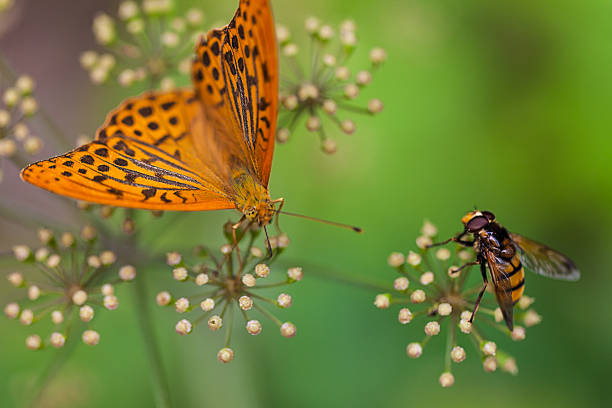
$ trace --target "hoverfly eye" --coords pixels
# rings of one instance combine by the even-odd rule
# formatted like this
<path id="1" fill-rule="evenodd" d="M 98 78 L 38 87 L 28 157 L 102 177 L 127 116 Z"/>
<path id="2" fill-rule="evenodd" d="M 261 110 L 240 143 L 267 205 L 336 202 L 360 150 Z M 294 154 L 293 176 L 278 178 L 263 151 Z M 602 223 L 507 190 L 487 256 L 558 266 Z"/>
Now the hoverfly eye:
<path id="1" fill-rule="evenodd" d="M 473 218 L 468 222 L 466 226 L 467 230 L 471 232 L 475 232 L 480 230 L 489 223 L 489 221 L 487 217 L 483 216 L 478 216 Z"/>
<path id="2" fill-rule="evenodd" d="M 482 211 L 483 216 L 485 216 L 489 222 L 493 221 L 495 220 L 495 216 L 492 212 L 488 211 Z"/>

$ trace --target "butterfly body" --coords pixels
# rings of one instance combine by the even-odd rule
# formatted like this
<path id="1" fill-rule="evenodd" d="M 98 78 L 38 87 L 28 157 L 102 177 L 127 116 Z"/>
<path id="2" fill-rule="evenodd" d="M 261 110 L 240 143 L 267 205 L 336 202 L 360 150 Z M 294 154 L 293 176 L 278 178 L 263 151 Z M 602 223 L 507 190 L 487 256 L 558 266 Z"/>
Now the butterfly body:
<path id="1" fill-rule="evenodd" d="M 65 154 L 35 163 L 21 171 L 23 180 L 55 193 L 86 201 L 121 207 L 160 210 L 191 211 L 237 209 L 249 220 L 265 227 L 275 214 L 274 204 L 283 200 L 272 201 L 267 187 L 271 169 L 278 104 L 278 60 L 275 27 L 269 0 L 241 0 L 237 11 L 228 26 L 211 31 L 197 42 L 192 69 L 193 88 L 163 92 L 149 92 L 126 100 L 108 115 L 104 125 L 98 130 L 94 141 Z"/>

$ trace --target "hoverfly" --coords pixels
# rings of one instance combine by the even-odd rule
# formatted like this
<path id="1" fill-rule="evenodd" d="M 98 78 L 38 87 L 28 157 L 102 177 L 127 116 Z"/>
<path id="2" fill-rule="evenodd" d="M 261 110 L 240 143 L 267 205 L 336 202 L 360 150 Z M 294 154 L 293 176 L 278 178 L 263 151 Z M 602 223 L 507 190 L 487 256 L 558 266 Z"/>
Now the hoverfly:
<path id="1" fill-rule="evenodd" d="M 513 331 L 513 307 L 524 293 L 525 277 L 523 265 L 534 272 L 550 278 L 572 281 L 579 280 L 580 272 L 572 261 L 562 254 L 544 245 L 528 239 L 518 234 L 510 232 L 495 220 L 495 216 L 492 212 L 475 210 L 466 214 L 462 219 L 464 226 L 464 231 L 454 237 L 431 246 L 443 245 L 451 241 L 467 247 L 474 247 L 476 254 L 476 260 L 465 264 L 450 272 L 455 274 L 466 267 L 473 265 L 479 265 L 484 283 L 476 301 L 470 320 L 472 322 L 488 284 L 486 265 L 488 265 L 493 286 L 497 300 L 507 327 Z M 474 240 L 464 239 L 467 234 L 472 234 Z"/>

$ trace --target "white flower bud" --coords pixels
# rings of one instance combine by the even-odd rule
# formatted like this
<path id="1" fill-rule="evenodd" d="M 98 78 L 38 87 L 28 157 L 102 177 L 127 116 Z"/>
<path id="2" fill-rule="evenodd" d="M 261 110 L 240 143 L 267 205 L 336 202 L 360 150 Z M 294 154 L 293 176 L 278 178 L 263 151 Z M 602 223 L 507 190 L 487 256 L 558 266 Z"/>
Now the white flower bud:
<path id="1" fill-rule="evenodd" d="M 35 253 L 35 257 L 36 261 L 43 263 L 48 257 L 50 253 L 49 249 L 42 247 L 44 248 L 39 248 Z"/>
<path id="2" fill-rule="evenodd" d="M 170 293 L 166 291 L 161 291 L 163 292 L 159 292 L 156 296 L 156 301 L 159 306 L 165 306 L 169 305 L 172 299 L 171 295 Z"/>
<path id="3" fill-rule="evenodd" d="M 115 25 L 113 19 L 108 15 L 104 13 L 100 13 L 94 18 L 93 25 L 93 29 L 96 40 L 99 44 L 104 45 L 110 44 L 116 37 Z"/>
<path id="4" fill-rule="evenodd" d="M 345 85 L 344 90 L 344 94 L 346 98 L 351 99 L 355 99 L 359 94 L 359 88 L 356 84 L 352 83 L 349 83 Z"/>
<path id="5" fill-rule="evenodd" d="M 129 265 L 127 265 L 120 268 L 119 275 L 120 279 L 124 281 L 131 281 L 135 279 L 136 275 L 136 270 L 133 266 Z"/>
<path id="6" fill-rule="evenodd" d="M 335 101 L 331 99 L 327 99 L 323 101 L 322 108 L 325 113 L 329 115 L 334 115 L 337 111 L 337 105 Z"/>
<path id="7" fill-rule="evenodd" d="M 84 322 L 90 322 L 94 317 L 94 311 L 92 307 L 88 305 L 84 305 L 79 309 L 79 313 L 80 319 Z"/>
<path id="8" fill-rule="evenodd" d="M 38 238 L 43 245 L 46 245 L 50 243 L 53 238 L 53 234 L 51 230 L 44 228 L 42 228 L 37 231 Z"/>
<path id="9" fill-rule="evenodd" d="M 64 322 L 64 316 L 62 312 L 58 310 L 54 310 L 51 314 L 51 319 L 54 324 L 58 325 Z"/>
<path id="10" fill-rule="evenodd" d="M 169 31 L 162 33 L 161 38 L 161 43 L 165 46 L 169 48 L 173 48 L 177 46 L 178 45 L 180 40 L 179 36 L 175 32 Z"/>
<path id="11" fill-rule="evenodd" d="M 484 354 L 488 356 L 494 356 L 496 355 L 497 347 L 496 343 L 495 343 L 491 341 L 486 341 L 481 347 Z"/>
<path id="12" fill-rule="evenodd" d="M 352 134 L 354 133 L 356 128 L 355 123 L 351 120 L 347 119 L 342 121 L 340 126 L 342 130 L 345 134 Z"/>
<path id="13" fill-rule="evenodd" d="M 131 19 L 139 14 L 139 9 L 137 3 L 133 1 L 123 1 L 119 6 L 118 15 L 121 20 L 127 20 Z"/>
<path id="14" fill-rule="evenodd" d="M 358 85 L 363 86 L 367 85 L 371 82 L 372 78 L 370 72 L 366 71 L 361 71 L 357 73 L 356 77 L 356 81 Z"/>
<path id="15" fill-rule="evenodd" d="M 180 253 L 176 252 L 170 252 L 166 254 L 166 261 L 169 266 L 175 266 L 181 263 L 182 259 L 182 257 Z"/>
<path id="16" fill-rule="evenodd" d="M 445 261 L 449 259 L 451 255 L 450 251 L 446 248 L 441 248 L 436 251 L 436 258 L 440 260 Z"/>
<path id="17" fill-rule="evenodd" d="M 409 286 L 409 282 L 408 278 L 402 276 L 395 279 L 393 285 L 395 290 L 402 292 L 403 291 L 407 290 Z"/>
<path id="18" fill-rule="evenodd" d="M 502 365 L 502 370 L 509 373 L 513 375 L 517 375 L 518 373 L 518 369 L 515 358 L 507 358 Z"/>
<path id="19" fill-rule="evenodd" d="M 252 335 L 256 335 L 260 334 L 262 330 L 262 326 L 260 322 L 257 320 L 251 320 L 247 322 L 246 327 L 247 332 Z"/>
<path id="20" fill-rule="evenodd" d="M 458 252 L 458 255 L 459 259 L 465 262 L 466 262 L 472 259 L 472 254 L 470 251 L 466 250 L 462 250 Z"/>
<path id="21" fill-rule="evenodd" d="M 10 273 L 7 277 L 8 281 L 15 287 L 19 287 L 23 285 L 24 281 L 23 275 L 21 273 L 17 272 L 12 272 L 14 273 Z"/>
<path id="22" fill-rule="evenodd" d="M 445 388 L 449 387 L 453 385 L 455 380 L 453 374 L 449 372 L 445 372 L 440 375 L 439 380 L 440 385 Z"/>
<path id="23" fill-rule="evenodd" d="M 356 24 L 353 20 L 349 19 L 347 19 L 342 22 L 340 26 L 340 31 L 343 32 L 355 32 L 356 30 Z"/>
<path id="24" fill-rule="evenodd" d="M 442 316 L 447 316 L 451 314 L 452 312 L 452 308 L 451 304 L 447 303 L 440 303 L 437 310 L 439 315 Z"/>
<path id="25" fill-rule="evenodd" d="M 542 316 L 538 314 L 538 313 L 531 309 L 524 314 L 523 321 L 527 327 L 531 327 L 538 324 L 542 321 Z"/>
<path id="26" fill-rule="evenodd" d="M 217 355 L 218 360 L 223 363 L 228 363 L 232 361 L 234 357 L 234 351 L 230 348 L 225 347 L 227 348 L 220 349 Z"/>
<path id="27" fill-rule="evenodd" d="M 421 249 L 425 249 L 430 245 L 433 243 L 431 238 L 427 236 L 422 235 L 422 236 L 417 237 L 416 241 L 416 245 Z"/>
<path id="28" fill-rule="evenodd" d="M 231 253 L 233 249 L 231 244 L 225 244 L 221 246 L 220 251 L 225 255 L 227 255 Z"/>
<path id="29" fill-rule="evenodd" d="M 205 298 L 207 299 L 203 300 L 200 304 L 201 309 L 206 312 L 213 310 L 215 307 L 215 301 L 211 298 Z"/>
<path id="30" fill-rule="evenodd" d="M 20 92 L 15 88 L 10 88 L 6 89 L 3 95 L 3 101 L 6 106 L 10 108 L 16 105 L 20 98 Z"/>
<path id="31" fill-rule="evenodd" d="M 64 346 L 66 339 L 64 335 L 58 332 L 52 332 L 50 336 L 50 340 L 49 340 L 51 345 L 56 348 L 60 348 Z"/>
<path id="32" fill-rule="evenodd" d="M 242 283 L 247 287 L 254 287 L 256 283 L 256 281 L 255 277 L 251 274 L 246 274 L 242 276 Z"/>
<path id="33" fill-rule="evenodd" d="M 470 320 L 472 316 L 472 312 L 468 310 L 464 310 L 460 315 L 460 319 L 469 320 Z"/>
<path id="34" fill-rule="evenodd" d="M 258 277 L 263 278 L 268 277 L 270 273 L 270 268 L 265 264 L 257 264 L 255 268 L 255 273 Z"/>
<path id="35" fill-rule="evenodd" d="M 192 324 L 189 320 L 183 319 L 176 324 L 175 328 L 176 332 L 180 335 L 186 335 L 192 332 Z"/>
<path id="36" fill-rule="evenodd" d="M 29 129 L 25 123 L 21 123 L 16 124 L 13 129 L 13 133 L 16 140 L 20 141 L 24 141 L 27 137 L 30 134 Z M 46 244 L 46 242 L 43 243 Z"/>
<path id="37" fill-rule="evenodd" d="M 425 326 L 424 330 L 427 336 L 434 336 L 439 334 L 440 332 L 440 324 L 436 321 L 429 321 Z"/>
<path id="38" fill-rule="evenodd" d="M 526 331 L 524 327 L 519 326 L 515 326 L 513 329 L 511 336 L 514 341 L 521 341 L 525 339 L 526 337 Z"/>
<path id="39" fill-rule="evenodd" d="M 94 268 L 98 268 L 102 266 L 101 260 L 100 260 L 98 256 L 92 255 L 87 258 L 87 263 L 90 267 Z"/>
<path id="40" fill-rule="evenodd" d="M 15 154 L 16 150 L 17 150 L 17 146 L 14 140 L 12 139 L 0 139 L 0 157 L 10 157 Z"/>
<path id="41" fill-rule="evenodd" d="M 80 63 L 83 68 L 88 70 L 92 68 L 97 64 L 98 60 L 98 56 L 96 52 L 92 51 L 84 51 L 80 56 Z"/>
<path id="42" fill-rule="evenodd" d="M 24 95 L 30 94 L 34 89 L 35 85 L 34 81 L 31 76 L 26 75 L 22 75 L 17 79 L 15 84 L 17 89 Z"/>
<path id="43" fill-rule="evenodd" d="M 424 273 L 420 276 L 420 283 L 425 286 L 431 284 L 434 280 L 434 273 L 429 271 Z"/>
<path id="44" fill-rule="evenodd" d="M 14 255 L 17 260 L 21 262 L 27 260 L 31 254 L 31 252 L 30 248 L 24 245 L 17 245 L 12 248 L 13 252 Z"/>
<path id="45" fill-rule="evenodd" d="M 298 106 L 299 100 L 298 102 L 298 97 L 295 95 L 290 95 L 285 98 L 283 102 L 283 106 L 288 110 L 293 110 Z"/>
<path id="46" fill-rule="evenodd" d="M 422 345 L 420 343 L 414 342 L 409 344 L 408 343 L 406 350 L 407 355 L 411 358 L 417 358 L 421 356 L 423 351 Z"/>
<path id="47" fill-rule="evenodd" d="M 253 306 L 253 301 L 251 297 L 247 296 L 241 296 L 239 299 L 239 305 L 242 310 L 246 311 L 250 310 Z"/>
<path id="48" fill-rule="evenodd" d="M 70 247 L 74 244 L 75 240 L 74 235 L 68 232 L 64 232 L 66 233 L 63 233 L 60 239 L 62 246 L 66 248 Z"/>
<path id="49" fill-rule="evenodd" d="M 33 285 L 28 288 L 28 298 L 33 301 L 38 299 L 39 298 L 41 293 L 39 288 L 35 285 Z"/>
<path id="50" fill-rule="evenodd" d="M 289 294 L 281 293 L 277 298 L 277 303 L 279 307 L 283 308 L 287 308 L 291 306 L 292 304 L 292 298 Z"/>
<path id="51" fill-rule="evenodd" d="M 176 300 L 175 305 L 175 309 L 178 313 L 182 313 L 186 312 L 189 308 L 190 307 L 190 303 L 188 299 L 184 297 L 183 297 Z"/>
<path id="52" fill-rule="evenodd" d="M 287 43 L 289 44 L 284 45 L 282 49 L 283 54 L 287 57 L 291 58 L 296 56 L 298 52 L 298 48 L 296 44 L 292 43 Z"/>
<path id="53" fill-rule="evenodd" d="M 301 85 L 299 89 L 297 94 L 299 99 L 302 101 L 313 100 L 317 99 L 319 96 L 319 89 L 314 85 L 310 83 L 306 83 Z"/>
<path id="54" fill-rule="evenodd" d="M 503 320 L 503 314 L 500 308 L 498 306 L 494 311 L 494 320 L 497 322 L 502 322 Z"/>
<path id="55" fill-rule="evenodd" d="M 130 21 L 129 21 L 126 26 L 126 30 L 131 34 L 138 34 L 143 32 L 144 30 L 145 24 L 143 20 L 141 19 L 135 19 Z"/>
<path id="56" fill-rule="evenodd" d="M 25 309 L 21 312 L 20 317 L 20 322 L 24 325 L 28 326 L 31 325 L 34 319 L 34 314 L 32 310 L 28 309 Z"/>
<path id="57" fill-rule="evenodd" d="M 349 31 L 345 31 L 340 33 L 340 42 L 346 47 L 352 48 L 353 47 L 357 44 L 357 38 L 355 32 Z"/>
<path id="58" fill-rule="evenodd" d="M 27 138 L 24 143 L 24 149 L 28 154 L 33 155 L 37 154 L 42 149 L 43 143 L 41 139 L 37 137 L 31 137 Z"/>
<path id="59" fill-rule="evenodd" d="M 100 261 L 101 261 L 103 265 L 107 266 L 113 264 L 116 260 L 117 259 L 115 254 L 111 251 L 105 251 L 100 254 Z"/>
<path id="60" fill-rule="evenodd" d="M 116 296 L 112 295 L 106 295 L 103 300 L 104 307 L 108 310 L 116 310 L 118 307 L 118 300 Z"/>
<path id="61" fill-rule="evenodd" d="M 86 225 L 81 231 L 81 238 L 86 241 L 91 241 L 95 239 L 97 235 L 97 231 L 92 226 L 88 225 Z"/>
<path id="62" fill-rule="evenodd" d="M 402 265 L 405 261 L 405 258 L 403 254 L 399 252 L 394 252 L 389 255 L 388 260 L 387 259 L 388 263 L 391 267 L 398 267 Z"/>
<path id="63" fill-rule="evenodd" d="M 285 143 L 289 140 L 290 134 L 290 133 L 289 129 L 285 128 L 280 128 L 277 130 L 276 139 L 280 144 Z"/>
<path id="64" fill-rule="evenodd" d="M 412 303 L 423 303 L 426 299 L 426 295 L 424 291 L 420 289 L 416 289 L 411 295 L 410 298 Z"/>
<path id="65" fill-rule="evenodd" d="M 447 271 L 448 276 L 452 279 L 458 278 L 461 274 L 462 270 L 459 269 L 459 266 L 455 265 L 453 265 L 449 267 Z"/>
<path id="66" fill-rule="evenodd" d="M 305 29 L 308 33 L 313 34 L 319 29 L 320 24 L 320 20 L 315 17 L 310 16 L 312 17 L 308 17 L 305 21 Z"/>
<path id="67" fill-rule="evenodd" d="M 323 64 L 328 67 L 332 67 L 336 65 L 336 58 L 334 55 L 330 54 L 324 54 L 322 58 Z"/>
<path id="68" fill-rule="evenodd" d="M 387 57 L 385 50 L 381 48 L 375 48 L 370 51 L 370 59 L 372 63 L 376 65 L 381 63 L 385 61 Z"/>
<path id="69" fill-rule="evenodd" d="M 321 123 L 320 119 L 316 116 L 311 116 L 307 119 L 306 124 L 307 131 L 308 130 L 312 132 L 317 131 L 321 128 Z"/>
<path id="70" fill-rule="evenodd" d="M 42 341 L 39 335 L 32 335 L 27 337 L 25 343 L 26 343 L 26 347 L 31 350 L 37 350 L 41 348 L 42 346 Z"/>
<path id="71" fill-rule="evenodd" d="M 204 18 L 202 11 L 196 8 L 192 8 L 187 11 L 186 16 L 185 16 L 188 23 L 192 26 L 197 26 L 201 24 Z"/>
<path id="72" fill-rule="evenodd" d="M 291 267 L 293 268 L 289 268 L 287 274 L 289 279 L 293 280 L 294 281 L 301 281 L 303 277 L 303 272 L 301 267 Z"/>
<path id="73" fill-rule="evenodd" d="M 178 281 L 184 281 L 188 279 L 188 272 L 186 268 L 184 267 L 178 267 L 180 268 L 175 268 L 173 271 L 173 278 Z"/>
<path id="74" fill-rule="evenodd" d="M 461 319 L 459 325 L 461 331 L 465 334 L 470 334 L 472 330 L 472 323 L 468 322 L 470 321 L 466 319 Z"/>
<path id="75" fill-rule="evenodd" d="M 202 286 L 208 283 L 209 282 L 209 278 L 207 274 L 205 273 L 201 273 L 196 276 L 195 281 L 196 285 L 201 286 Z"/>
<path id="76" fill-rule="evenodd" d="M 98 344 L 100 340 L 100 336 L 99 333 L 93 330 L 86 330 L 82 335 L 82 339 L 84 343 L 88 345 L 93 346 Z"/>
<path id="77" fill-rule="evenodd" d="M 276 27 L 276 33 L 277 39 L 280 44 L 283 44 L 290 40 L 290 32 L 288 28 L 286 26 L 277 24 Z"/>
<path id="78" fill-rule="evenodd" d="M 289 236 L 283 233 L 277 237 L 277 244 L 279 248 L 285 248 L 289 246 L 290 242 Z"/>
<path id="79" fill-rule="evenodd" d="M 19 315 L 20 310 L 20 306 L 16 303 L 15 302 L 11 302 L 6 305 L 4 309 L 4 312 L 8 319 L 16 319 Z"/>
<path id="80" fill-rule="evenodd" d="M 466 352 L 463 348 L 459 346 L 455 346 L 451 351 L 451 358 L 455 363 L 459 363 L 465 360 L 466 356 Z"/>
<path id="81" fill-rule="evenodd" d="M 72 302 L 76 305 L 80 306 L 83 305 L 87 301 L 88 297 L 87 293 L 83 290 L 77 290 L 72 296 Z"/>
<path id="82" fill-rule="evenodd" d="M 0 128 L 4 128 L 8 126 L 11 120 L 11 117 L 9 112 L 5 110 L 1 109 L 0 110 Z"/>
<path id="83" fill-rule="evenodd" d="M 286 338 L 290 338 L 295 336 L 296 332 L 296 327 L 293 323 L 289 322 L 286 322 L 281 325 L 280 330 L 281 335 Z"/>
<path id="84" fill-rule="evenodd" d="M 334 154 L 337 150 L 337 145 L 335 141 L 329 138 L 326 138 L 322 143 L 322 149 L 325 153 L 330 154 Z"/>
<path id="85" fill-rule="evenodd" d="M 213 315 L 215 316 L 211 316 L 208 320 L 208 326 L 210 330 L 215 331 L 219 330 L 223 325 L 223 321 L 221 317 L 217 315 Z"/>
<path id="86" fill-rule="evenodd" d="M 406 324 L 411 322 L 413 318 L 413 315 L 411 311 L 407 308 L 401 308 L 398 314 L 398 321 L 402 324 Z"/>
<path id="87" fill-rule="evenodd" d="M 55 254 L 53 254 L 48 257 L 46 261 L 46 265 L 50 268 L 54 268 L 58 267 L 61 262 L 61 258 L 59 255 Z"/>
<path id="88" fill-rule="evenodd" d="M 406 262 L 412 266 L 416 266 L 420 265 L 421 261 L 422 260 L 420 255 L 412 251 L 410 251 L 407 257 L 407 258 Z"/>
<path id="89" fill-rule="evenodd" d="M 374 304 L 377 308 L 381 309 L 385 309 L 389 308 L 391 303 L 391 299 L 390 295 L 386 294 L 380 294 L 375 297 L 375 301 Z"/>
<path id="90" fill-rule="evenodd" d="M 524 295 L 519 299 L 518 304 L 519 308 L 524 309 L 526 309 L 530 307 L 535 301 L 535 299 L 531 297 Z"/>
<path id="91" fill-rule="evenodd" d="M 326 41 L 330 40 L 333 36 L 334 32 L 333 28 L 329 25 L 324 25 L 319 29 L 318 34 L 318 36 L 321 40 Z"/>
<path id="92" fill-rule="evenodd" d="M 350 76 L 350 71 L 347 67 L 343 66 L 342 67 L 338 67 L 335 72 L 336 78 L 341 81 L 346 81 Z"/>
<path id="93" fill-rule="evenodd" d="M 124 87 L 128 87 L 130 86 L 135 82 L 136 78 L 136 74 L 134 70 L 130 69 L 125 69 L 119 73 L 118 79 L 118 83 L 122 86 Z"/>
<path id="94" fill-rule="evenodd" d="M 483 363 L 483 367 L 485 371 L 489 372 L 493 372 L 497 369 L 498 363 L 496 358 L 492 356 L 486 357 Z"/>

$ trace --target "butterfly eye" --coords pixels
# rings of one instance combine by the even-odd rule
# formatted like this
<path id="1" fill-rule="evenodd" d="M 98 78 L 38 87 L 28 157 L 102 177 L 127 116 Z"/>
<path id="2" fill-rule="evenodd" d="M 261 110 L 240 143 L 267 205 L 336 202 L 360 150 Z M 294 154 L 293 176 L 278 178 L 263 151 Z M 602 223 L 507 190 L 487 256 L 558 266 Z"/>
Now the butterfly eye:
<path id="1" fill-rule="evenodd" d="M 478 216 L 473 218 L 467 223 L 466 228 L 469 232 L 476 232 L 480 230 L 489 223 L 489 219 L 485 216 Z"/>
<path id="2" fill-rule="evenodd" d="M 495 220 L 495 216 L 492 212 L 488 211 L 482 211 L 483 216 L 485 216 L 489 222 L 493 221 Z"/>

